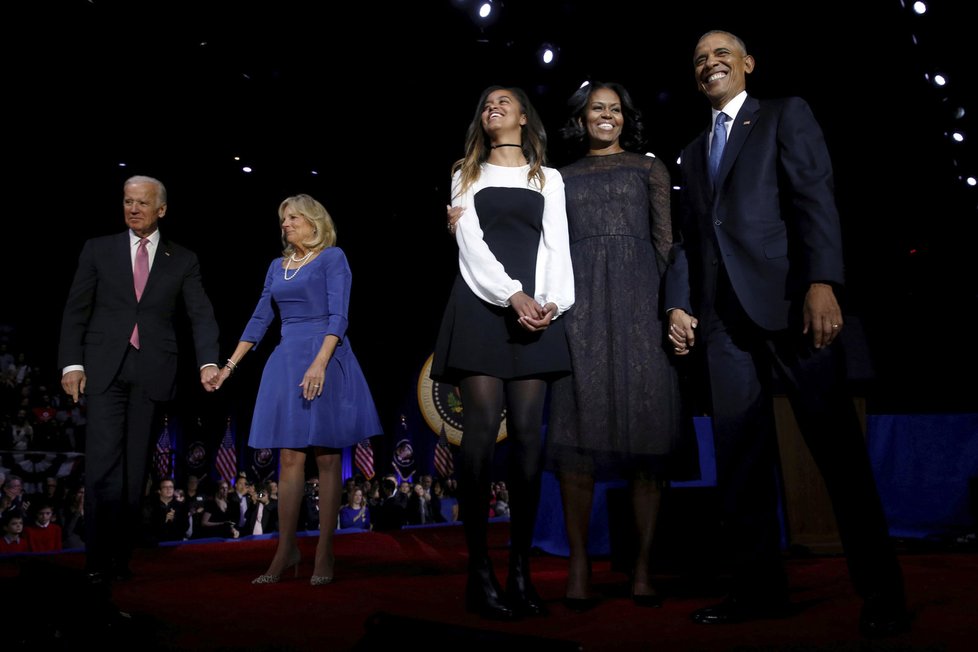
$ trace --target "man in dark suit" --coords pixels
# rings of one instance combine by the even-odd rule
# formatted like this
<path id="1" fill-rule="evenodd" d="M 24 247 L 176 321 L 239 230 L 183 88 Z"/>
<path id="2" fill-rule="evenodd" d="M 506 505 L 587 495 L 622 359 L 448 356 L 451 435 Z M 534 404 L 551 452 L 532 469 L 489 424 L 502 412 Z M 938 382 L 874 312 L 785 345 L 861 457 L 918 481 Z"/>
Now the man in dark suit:
<path id="1" fill-rule="evenodd" d="M 82 394 L 86 394 L 88 415 L 86 446 L 86 570 L 90 579 L 97 582 L 129 576 L 128 562 L 140 527 L 142 491 L 146 474 L 157 406 L 174 398 L 178 360 L 175 313 L 179 304 L 185 307 L 193 332 L 201 382 L 206 390 L 213 391 L 212 381 L 218 373 L 218 329 L 211 304 L 203 288 L 196 254 L 161 237 L 157 224 L 167 211 L 166 191 L 161 181 L 137 175 L 124 183 L 125 233 L 89 239 L 84 245 L 63 313 L 59 356 L 64 390 L 77 402 Z"/>
<path id="2" fill-rule="evenodd" d="M 837 295 L 843 284 L 843 255 L 830 158 L 821 131 L 807 103 L 797 97 L 765 102 L 746 95 L 746 77 L 756 66 L 740 38 L 726 32 L 709 32 L 699 39 L 694 54 L 695 82 L 713 106 L 711 127 L 683 150 L 679 227 L 682 237 L 666 282 L 671 341 L 677 355 L 684 355 L 698 342 L 705 353 L 712 399 L 712 416 L 723 521 L 733 562 L 732 592 L 722 603 L 698 610 L 692 617 L 698 623 L 729 623 L 788 615 L 787 581 L 781 559 L 776 475 L 777 451 L 771 379 L 773 369 L 783 383 L 802 433 L 828 486 L 854 586 L 864 600 L 859 627 L 866 636 L 890 635 L 908 628 L 902 574 L 891 542 L 858 417 L 847 389 L 843 353 L 836 339 L 844 323 Z"/>

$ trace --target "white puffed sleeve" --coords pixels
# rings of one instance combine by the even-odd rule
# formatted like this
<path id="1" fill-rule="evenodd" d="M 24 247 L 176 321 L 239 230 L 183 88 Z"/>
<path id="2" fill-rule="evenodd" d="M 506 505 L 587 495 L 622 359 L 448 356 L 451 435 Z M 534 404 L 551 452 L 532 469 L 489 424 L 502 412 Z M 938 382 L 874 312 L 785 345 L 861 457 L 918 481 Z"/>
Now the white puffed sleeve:
<path id="1" fill-rule="evenodd" d="M 535 280 L 536 294 L 535 298 L 542 306 L 552 301 L 557 307 L 555 318 L 570 308 L 575 301 L 574 278 L 569 245 L 569 236 L 566 210 L 564 185 L 561 175 L 556 169 L 544 168 L 546 175 L 546 183 L 542 191 L 545 199 L 541 240 L 539 245 Z"/>
<path id="2" fill-rule="evenodd" d="M 500 306 L 509 306 L 509 297 L 523 289 L 521 282 L 510 277 L 487 245 L 474 204 L 474 193 L 479 189 L 479 184 L 473 184 L 463 194 L 459 195 L 460 171 L 453 174 L 452 187 L 452 206 L 461 206 L 465 209 L 457 223 L 455 235 L 459 250 L 459 266 L 461 275 L 466 283 L 476 296 L 489 303 Z M 566 215 L 564 228 L 566 234 Z M 561 201 L 564 193 L 561 189 Z"/>

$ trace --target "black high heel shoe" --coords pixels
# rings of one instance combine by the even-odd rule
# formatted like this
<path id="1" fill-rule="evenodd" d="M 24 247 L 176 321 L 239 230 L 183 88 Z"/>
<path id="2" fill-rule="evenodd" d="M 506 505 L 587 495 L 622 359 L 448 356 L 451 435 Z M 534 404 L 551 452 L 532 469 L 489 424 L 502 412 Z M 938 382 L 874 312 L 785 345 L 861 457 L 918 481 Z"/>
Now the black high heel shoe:
<path id="1" fill-rule="evenodd" d="M 511 554 L 508 579 L 507 580 L 507 596 L 514 609 L 519 615 L 528 616 L 540 616 L 547 615 L 548 611 L 542 599 L 536 591 L 531 582 L 529 568 L 529 561 L 526 554 Z"/>
<path id="2" fill-rule="evenodd" d="M 470 567 L 469 571 L 465 598 L 466 610 L 471 613 L 476 613 L 482 617 L 493 620 L 513 620 L 516 615 L 513 608 L 507 601 L 503 594 L 502 589 L 495 576 L 488 560 L 484 560 L 474 567 Z"/>

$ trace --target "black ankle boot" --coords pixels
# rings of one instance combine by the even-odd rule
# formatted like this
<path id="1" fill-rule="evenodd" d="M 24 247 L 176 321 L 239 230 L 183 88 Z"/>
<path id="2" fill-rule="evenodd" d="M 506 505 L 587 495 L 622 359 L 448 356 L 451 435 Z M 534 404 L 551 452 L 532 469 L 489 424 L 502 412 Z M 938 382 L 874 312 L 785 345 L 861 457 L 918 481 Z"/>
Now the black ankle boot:
<path id="1" fill-rule="evenodd" d="M 510 553 L 509 573 L 507 581 L 507 596 L 517 614 L 525 616 L 538 616 L 547 615 L 548 611 L 543 601 L 538 594 L 532 584 L 530 576 L 528 555 L 524 553 Z"/>
<path id="2" fill-rule="evenodd" d="M 484 618 L 496 620 L 511 620 L 515 618 L 515 613 L 503 594 L 502 589 L 492 570 L 489 560 L 485 559 L 474 565 L 470 564 L 469 569 L 465 600 L 467 611 L 478 614 Z"/>

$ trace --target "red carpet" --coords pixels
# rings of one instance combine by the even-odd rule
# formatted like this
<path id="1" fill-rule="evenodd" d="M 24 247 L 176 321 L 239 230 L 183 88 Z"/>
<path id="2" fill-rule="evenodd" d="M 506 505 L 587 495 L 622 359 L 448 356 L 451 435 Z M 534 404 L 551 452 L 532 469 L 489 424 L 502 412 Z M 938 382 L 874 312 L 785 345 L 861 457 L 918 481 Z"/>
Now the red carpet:
<path id="1" fill-rule="evenodd" d="M 324 587 L 308 585 L 316 539 L 312 536 L 299 539 L 303 557 L 298 580 L 289 576 L 277 585 L 253 586 L 249 581 L 266 569 L 275 540 L 202 543 L 138 550 L 132 566 L 136 577 L 113 587 L 113 603 L 133 617 L 108 634 L 91 624 L 100 612 L 97 598 L 79 579 L 84 557 L 78 553 L 0 558 L 0 586 L 5 589 L 3 650 L 87 649 L 91 644 L 103 649 L 115 637 L 116 649 L 280 651 L 384 650 L 394 652 L 436 649 L 464 652 L 511 649 L 609 651 L 645 650 L 734 651 L 792 650 L 800 652 L 885 650 L 939 652 L 975 649 L 978 608 L 978 557 L 973 552 L 907 553 L 901 555 L 914 619 L 912 632 L 882 642 L 860 639 L 856 623 L 860 602 L 849 585 L 844 559 L 836 556 L 787 561 L 799 614 L 791 618 L 730 626 L 695 626 L 688 617 L 694 609 L 715 602 L 721 593 L 716 583 L 665 574 L 660 578 L 667 599 L 662 609 L 641 609 L 626 598 L 626 576 L 613 570 L 608 560 L 595 562 L 594 582 L 603 599 L 593 611 L 575 615 L 562 606 L 566 561 L 545 555 L 534 559 L 535 585 L 552 608 L 549 617 L 495 624 L 464 612 L 462 602 L 466 560 L 461 528 L 448 526 L 383 533 L 343 534 L 336 537 L 336 582 Z M 501 581 L 505 581 L 507 523 L 490 525 L 494 559 Z"/>

